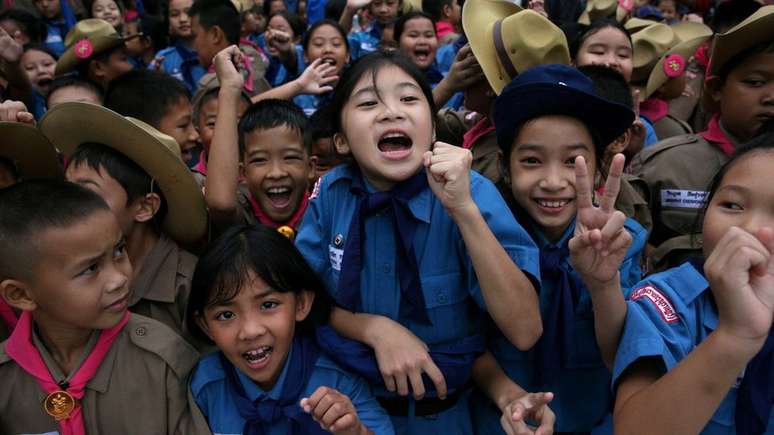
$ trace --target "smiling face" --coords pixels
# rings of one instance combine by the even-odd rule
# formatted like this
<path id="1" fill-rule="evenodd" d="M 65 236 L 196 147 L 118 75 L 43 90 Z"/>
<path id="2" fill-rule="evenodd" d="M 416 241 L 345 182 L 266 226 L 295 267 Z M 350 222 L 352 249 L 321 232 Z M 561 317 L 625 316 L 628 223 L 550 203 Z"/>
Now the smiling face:
<path id="1" fill-rule="evenodd" d="M 43 51 L 32 49 L 28 49 L 23 54 L 20 63 L 27 77 L 35 90 L 44 95 L 48 92 L 49 86 L 54 77 L 54 73 L 56 65 L 56 60 L 49 54 Z"/>
<path id="2" fill-rule="evenodd" d="M 179 37 L 185 39 L 191 38 L 192 34 L 192 21 L 189 12 L 194 0 L 171 0 L 169 4 L 169 34 L 173 37 Z"/>
<path id="3" fill-rule="evenodd" d="M 309 40 L 306 53 L 309 63 L 321 58 L 327 63 L 336 67 L 335 74 L 339 74 L 342 69 L 349 61 L 349 55 L 345 39 L 336 28 L 330 25 L 322 25 L 315 29 Z"/>
<path id="4" fill-rule="evenodd" d="M 283 44 L 288 42 L 286 37 L 290 39 L 290 41 L 294 41 L 296 37 L 290 24 L 282 15 L 274 15 L 269 20 L 267 24 L 267 32 L 265 33 L 266 43 L 266 51 L 273 56 L 277 56 L 279 52 L 275 45 L 276 44 Z"/>
<path id="5" fill-rule="evenodd" d="M 116 2 L 112 0 L 94 0 L 91 9 L 92 17 L 101 19 L 108 22 L 116 29 L 120 29 L 124 22 L 122 14 Z"/>
<path id="6" fill-rule="evenodd" d="M 60 0 L 34 0 L 34 4 L 35 8 L 39 11 L 43 18 L 51 20 L 61 18 L 61 7 Z"/>
<path id="7" fill-rule="evenodd" d="M 576 66 L 595 65 L 602 65 L 613 69 L 621 73 L 628 83 L 630 81 L 633 67 L 632 54 L 632 45 L 628 36 L 622 33 L 619 29 L 612 27 L 604 27 L 586 38 L 579 48 L 576 57 Z"/>
<path id="8" fill-rule="evenodd" d="M 576 156 L 583 156 L 587 162 L 589 174 L 596 174 L 596 157 L 593 141 L 588 130 L 581 121 L 567 116 L 551 115 L 541 117 L 528 121 L 522 128 L 514 142 L 510 158 L 510 169 L 511 191 L 516 201 L 542 229 L 547 238 L 552 241 L 559 240 L 576 215 L 576 193 L 574 163 Z"/>
<path id="9" fill-rule="evenodd" d="M 268 129 L 258 129 L 245 134 L 245 148 L 243 158 L 242 174 L 251 193 L 264 213 L 275 222 L 280 223 L 288 221 L 298 209 L 307 189 L 312 169 L 311 162 L 298 132 L 286 126 L 280 126 Z"/>
<path id="10" fill-rule="evenodd" d="M 177 103 L 170 105 L 161 121 L 160 119 L 158 130 L 163 133 L 173 137 L 180 146 L 182 159 L 187 163 L 193 158 L 192 151 L 196 146 L 199 136 L 194 126 L 192 116 L 192 107 L 188 98 L 184 96 L 179 99 Z"/>
<path id="11" fill-rule="evenodd" d="M 434 26 L 431 20 L 423 17 L 417 17 L 407 21 L 401 34 L 399 42 L 399 48 L 402 53 L 411 59 L 413 63 L 423 70 L 429 68 L 435 59 L 438 43 Z"/>
<path id="12" fill-rule="evenodd" d="M 348 101 L 344 104 L 341 116 L 342 133 L 337 133 L 333 139 L 339 154 L 352 154 L 366 179 L 378 190 L 389 190 L 397 183 L 411 177 L 422 167 L 422 155 L 431 148 L 434 130 L 430 105 L 418 83 L 400 67 L 393 65 L 383 66 L 375 75 L 368 72 L 364 73 L 354 87 Z"/>
<path id="13" fill-rule="evenodd" d="M 369 7 L 369 10 L 373 17 L 377 19 L 382 24 L 386 24 L 391 20 L 397 17 L 401 6 L 401 1 L 397 0 L 372 0 Z"/>
<path id="14" fill-rule="evenodd" d="M 214 342 L 232 364 L 265 391 L 270 390 L 276 383 L 281 373 L 291 349 L 296 323 L 304 320 L 310 312 L 314 297 L 311 292 L 277 292 L 270 288 L 262 279 L 251 272 L 245 286 L 230 300 L 206 307 L 201 317 L 197 320 L 202 329 Z"/>
<path id="15" fill-rule="evenodd" d="M 774 165 L 774 151 L 770 150 L 755 151 L 740 158 L 726 173 L 706 209 L 702 230 L 703 248 L 705 258 L 711 254 L 717 244 L 731 226 L 736 226 L 752 234 L 764 227 L 774 228 L 774 184 L 760 181 L 770 177 L 772 165 Z"/>

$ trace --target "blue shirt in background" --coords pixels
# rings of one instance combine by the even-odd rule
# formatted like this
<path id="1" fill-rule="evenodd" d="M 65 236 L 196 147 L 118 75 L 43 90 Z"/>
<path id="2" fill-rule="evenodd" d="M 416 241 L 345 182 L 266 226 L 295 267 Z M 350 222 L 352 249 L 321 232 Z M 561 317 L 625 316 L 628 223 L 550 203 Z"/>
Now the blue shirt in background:
<path id="1" fill-rule="evenodd" d="M 197 89 L 199 80 L 205 75 L 207 71 L 199 62 L 197 53 L 193 50 L 185 46 L 182 42 L 178 41 L 175 45 L 166 48 L 158 52 L 154 60 L 148 65 L 148 69 L 156 69 L 159 62 L 161 62 L 161 67 L 164 72 L 182 81 L 193 95 Z"/>

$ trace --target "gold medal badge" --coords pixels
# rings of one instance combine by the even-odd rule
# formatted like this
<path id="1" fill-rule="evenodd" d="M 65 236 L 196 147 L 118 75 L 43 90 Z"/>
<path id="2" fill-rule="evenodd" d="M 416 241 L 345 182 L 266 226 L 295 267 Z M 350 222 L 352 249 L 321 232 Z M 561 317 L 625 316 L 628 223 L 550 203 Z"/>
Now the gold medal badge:
<path id="1" fill-rule="evenodd" d="M 77 403 L 76 399 L 72 395 L 65 391 L 59 391 L 51 392 L 44 400 L 43 405 L 46 412 L 48 414 L 58 421 L 64 420 L 69 418 L 71 413 L 75 410 Z"/>
<path id="2" fill-rule="evenodd" d="M 288 226 L 282 226 L 278 228 L 277 227 L 277 231 L 284 236 L 290 240 L 293 241 L 295 236 L 295 230 L 292 228 Z"/>

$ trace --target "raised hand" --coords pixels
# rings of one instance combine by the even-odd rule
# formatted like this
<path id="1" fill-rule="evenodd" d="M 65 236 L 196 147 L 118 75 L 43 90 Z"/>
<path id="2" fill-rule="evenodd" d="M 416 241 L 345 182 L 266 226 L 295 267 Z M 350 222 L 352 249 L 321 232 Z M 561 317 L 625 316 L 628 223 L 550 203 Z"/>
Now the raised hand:
<path id="1" fill-rule="evenodd" d="M 507 405 L 501 418 L 501 426 L 507 435 L 549 435 L 553 434 L 553 428 L 555 420 L 555 415 L 547 405 L 554 397 L 553 393 L 528 393 L 511 402 Z M 537 427 L 532 426 L 537 423 Z"/>
<path id="2" fill-rule="evenodd" d="M 599 206 L 593 205 L 593 176 L 589 174 L 584 157 L 578 156 L 575 161 L 577 217 L 574 235 L 569 244 L 572 264 L 589 288 L 608 283 L 618 277 L 618 272 L 632 239 L 624 227 L 626 216 L 613 208 L 620 188 L 620 183 L 625 158 L 619 153 L 613 159 Z"/>
<path id="3" fill-rule="evenodd" d="M 774 316 L 774 238 L 774 230 L 770 228 L 763 228 L 752 234 L 738 227 L 731 227 L 720 240 L 706 260 L 704 269 L 718 307 L 719 319 L 717 331 L 727 333 L 741 344 L 748 344 L 751 355 L 757 353 L 769 334 Z"/>
<path id="4" fill-rule="evenodd" d="M 453 87 L 452 92 L 462 91 L 471 85 L 484 78 L 483 70 L 476 59 L 471 50 L 469 44 L 465 44 L 458 52 L 447 76 L 449 82 Z"/>
<path id="5" fill-rule="evenodd" d="M 242 65 L 243 61 L 243 56 L 237 45 L 232 45 L 217 53 L 213 60 L 215 67 L 216 73 L 221 89 L 226 88 L 234 90 L 241 91 L 244 85 L 244 78 L 240 72 L 238 65 Z"/>
<path id="6" fill-rule="evenodd" d="M 23 47 L 15 38 L 10 35 L 0 26 L 0 59 L 10 63 L 15 63 L 19 61 L 23 53 Z M 18 30 L 17 33 L 21 33 Z"/>
<path id="7" fill-rule="evenodd" d="M 308 398 L 303 398 L 300 403 L 303 410 L 312 415 L 313 419 L 319 423 L 326 430 L 336 435 L 358 435 L 370 433 L 358 418 L 357 412 L 351 401 L 347 396 L 332 388 L 321 386 Z"/>
<path id="8" fill-rule="evenodd" d="M 292 41 L 289 34 L 283 31 L 274 29 L 271 29 L 266 32 L 266 40 L 267 44 L 274 48 L 282 55 L 290 53 L 293 48 Z"/>
<path id="9" fill-rule="evenodd" d="M 372 0 L 348 0 L 346 4 L 346 8 L 354 12 L 367 6 L 371 3 Z"/>
<path id="10" fill-rule="evenodd" d="M 468 206 L 475 205 L 472 199 L 470 191 L 470 180 L 469 175 L 472 162 L 472 154 L 468 149 L 436 141 L 431 151 L 427 151 L 423 157 L 423 163 L 427 171 L 429 184 L 433 192 L 439 199 L 449 214 Z"/>
<path id="11" fill-rule="evenodd" d="M 18 122 L 33 125 L 34 123 L 34 118 L 33 114 L 29 112 L 26 106 L 20 101 L 7 100 L 0 103 L 0 122 Z"/>
<path id="12" fill-rule="evenodd" d="M 336 67 L 326 63 L 319 57 L 308 66 L 297 80 L 300 85 L 302 94 L 320 94 L 334 90 L 332 84 L 340 78 L 335 74 Z"/>

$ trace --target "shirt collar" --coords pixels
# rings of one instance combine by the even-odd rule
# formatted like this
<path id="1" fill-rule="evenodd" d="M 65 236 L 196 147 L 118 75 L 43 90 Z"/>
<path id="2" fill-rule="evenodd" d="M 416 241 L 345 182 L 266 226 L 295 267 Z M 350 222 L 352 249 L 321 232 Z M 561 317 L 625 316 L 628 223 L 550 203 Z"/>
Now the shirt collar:
<path id="1" fill-rule="evenodd" d="M 548 247 L 560 247 L 568 244 L 570 239 L 574 234 L 575 224 L 576 222 L 574 218 L 557 242 L 550 242 L 545 235 L 542 228 L 530 218 L 529 220 L 530 233 L 539 249 L 542 250 Z"/>
<path id="2" fill-rule="evenodd" d="M 179 248 L 173 240 L 162 234 L 157 242 L 143 262 L 140 274 L 136 277 L 131 286 L 131 295 L 129 303 L 130 308 L 141 299 L 145 299 L 159 302 L 170 303 L 175 301 L 177 291 L 176 280 L 178 272 L 179 254 Z"/>

